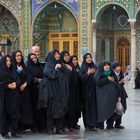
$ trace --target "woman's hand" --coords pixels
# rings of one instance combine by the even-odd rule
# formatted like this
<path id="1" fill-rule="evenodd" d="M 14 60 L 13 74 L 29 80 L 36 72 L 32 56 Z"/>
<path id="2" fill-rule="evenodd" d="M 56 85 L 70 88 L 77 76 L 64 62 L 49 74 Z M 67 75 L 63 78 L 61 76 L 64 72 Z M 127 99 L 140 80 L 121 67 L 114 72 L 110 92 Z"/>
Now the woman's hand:
<path id="1" fill-rule="evenodd" d="M 14 82 L 10 84 L 8 84 L 8 88 L 11 89 L 16 89 L 16 83 Z"/>
<path id="2" fill-rule="evenodd" d="M 17 64 L 17 69 L 21 71 L 23 70 L 23 67 L 22 66 L 18 66 Z"/>
<path id="3" fill-rule="evenodd" d="M 108 78 L 110 81 L 114 81 L 114 77 L 110 76 L 108 76 Z"/>
<path id="4" fill-rule="evenodd" d="M 22 91 L 26 88 L 27 84 L 26 82 L 20 86 L 20 90 Z"/>
<path id="5" fill-rule="evenodd" d="M 41 78 L 37 78 L 37 82 L 39 83 L 43 80 Z"/>
<path id="6" fill-rule="evenodd" d="M 70 65 L 66 64 L 67 69 L 71 71 L 72 71 L 72 67 Z"/>
<path id="7" fill-rule="evenodd" d="M 124 84 L 125 82 L 125 80 L 124 79 L 120 79 L 122 80 L 118 82 L 121 84 Z"/>
<path id="8" fill-rule="evenodd" d="M 61 68 L 61 64 L 56 64 L 55 69 L 60 68 Z"/>
<path id="9" fill-rule="evenodd" d="M 89 67 L 87 73 L 89 75 L 93 73 L 95 73 L 96 70 L 93 68 L 90 69 Z"/>

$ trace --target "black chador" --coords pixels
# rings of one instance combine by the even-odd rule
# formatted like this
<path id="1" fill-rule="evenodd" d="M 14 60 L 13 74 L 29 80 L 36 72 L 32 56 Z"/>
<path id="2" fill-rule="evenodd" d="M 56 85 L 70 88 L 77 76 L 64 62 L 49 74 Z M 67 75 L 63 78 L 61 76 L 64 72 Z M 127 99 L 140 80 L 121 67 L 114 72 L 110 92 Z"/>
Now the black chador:
<path id="1" fill-rule="evenodd" d="M 121 69 L 121 66 L 119 62 L 113 62 L 112 64 L 112 68 L 114 71 L 116 75 L 116 76 L 118 79 L 120 86 L 120 92 L 121 90 L 120 94 L 121 102 L 123 106 L 124 110 L 124 112 L 125 112 L 127 108 L 127 104 L 126 100 L 128 97 L 127 93 L 124 87 L 124 83 L 125 85 L 124 80 L 124 75 Z M 120 116 L 117 120 L 116 118 L 115 128 L 121 129 L 125 128 L 121 125 L 122 120 L 122 116 Z M 120 72 L 118 73 L 116 69 L 118 67 L 120 67 Z"/>
<path id="2" fill-rule="evenodd" d="M 68 105 L 69 114 L 71 115 L 72 123 L 72 128 L 79 129 L 79 126 L 77 125 L 78 121 L 81 116 L 81 102 L 80 87 L 81 86 L 80 83 L 81 85 L 80 81 L 81 83 L 80 78 L 80 68 L 78 63 L 78 59 L 77 56 L 74 55 L 70 57 L 70 63 L 72 64 L 70 64 L 72 68 L 71 76 L 70 87 L 71 90 L 69 96 L 69 107 Z"/>
<path id="3" fill-rule="evenodd" d="M 60 56 L 58 51 L 56 49 L 48 54 L 46 61 L 46 63 L 43 74 L 44 76 L 43 81 L 42 79 L 40 90 L 38 107 L 41 108 L 47 108 L 47 126 L 49 134 L 51 134 L 54 128 L 56 128 L 56 133 L 60 133 L 60 131 L 62 128 L 64 115 L 66 114 L 68 106 L 68 95 L 69 93 L 68 84 L 65 67 L 63 67 L 61 63 L 59 63 Z"/>
<path id="4" fill-rule="evenodd" d="M 25 66 L 22 54 L 22 52 L 18 50 L 18 51 L 13 52 L 12 55 L 12 59 L 14 63 L 16 71 L 17 74 L 20 79 L 20 86 L 19 91 L 20 89 L 19 98 L 19 103 L 20 113 L 21 117 L 19 121 L 20 122 L 19 125 L 19 129 L 21 129 L 22 130 L 27 128 L 31 126 L 28 126 L 33 124 L 33 120 L 31 108 L 30 94 L 29 90 L 30 78 L 31 80 L 29 72 L 27 70 L 26 66 Z"/>
<path id="5" fill-rule="evenodd" d="M 41 131 L 46 128 L 46 111 L 43 109 L 39 109 L 41 110 L 37 109 L 37 108 L 39 93 L 40 84 L 43 78 L 43 68 L 40 63 L 36 57 L 36 55 L 32 53 L 28 55 L 27 68 L 28 70 L 31 75 L 31 81 L 29 87 L 29 89 L 31 97 L 31 102 L 33 115 L 34 123 L 32 130 L 35 131 Z"/>
<path id="6" fill-rule="evenodd" d="M 93 79 L 96 68 L 97 68 L 95 64 L 92 60 L 92 57 L 90 53 L 86 53 L 88 54 L 85 54 L 83 58 L 83 62 L 81 66 L 80 77 L 81 75 L 82 85 L 81 84 L 82 92 L 82 109 L 84 125 L 87 131 L 88 130 L 94 130 L 94 128 L 96 125 L 96 104 L 95 87 L 94 81 Z"/>
<path id="7" fill-rule="evenodd" d="M 135 89 L 139 89 L 140 87 L 140 71 L 138 67 L 136 70 L 136 72 L 135 85 Z"/>
<path id="8" fill-rule="evenodd" d="M 20 116 L 19 111 L 18 98 L 19 92 L 18 88 L 20 83 L 20 81 L 16 73 L 12 63 L 11 57 L 7 55 L 8 56 L 4 56 L 1 60 L 0 77 L 0 117 L 1 135 L 4 137 L 8 138 L 9 136 L 8 134 L 9 130 L 9 126 L 11 126 L 11 135 L 14 137 L 16 137 L 16 135 L 18 124 L 18 120 Z"/>
<path id="9" fill-rule="evenodd" d="M 111 68 L 111 64 L 109 62 L 103 61 L 105 62 L 100 63 L 95 75 L 94 78 L 96 85 L 96 91 L 97 109 L 97 122 L 101 124 L 100 127 L 102 130 L 104 127 L 103 122 L 111 118 L 115 111 L 117 101 L 120 93 L 120 89 L 118 85 L 118 80 L 114 72 Z M 104 66 L 109 66 L 109 69 L 107 70 L 105 70 Z"/>
<path id="10" fill-rule="evenodd" d="M 62 65 L 66 68 L 66 72 L 67 78 L 69 85 L 69 91 L 68 106 L 68 110 L 64 118 L 64 128 L 68 128 L 71 132 L 72 131 L 74 116 L 73 111 L 72 113 L 71 107 L 72 105 L 70 103 L 72 99 L 72 92 L 71 94 L 72 90 L 71 87 L 70 83 L 71 85 L 72 75 L 72 69 L 70 61 L 70 55 L 68 51 L 62 51 L 60 57 L 60 58 Z"/>

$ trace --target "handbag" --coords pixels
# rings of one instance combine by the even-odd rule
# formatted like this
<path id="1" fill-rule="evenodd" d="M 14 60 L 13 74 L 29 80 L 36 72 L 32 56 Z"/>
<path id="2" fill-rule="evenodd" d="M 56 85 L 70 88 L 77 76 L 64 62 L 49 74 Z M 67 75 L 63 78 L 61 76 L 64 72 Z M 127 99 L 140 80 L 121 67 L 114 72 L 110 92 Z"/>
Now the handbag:
<path id="1" fill-rule="evenodd" d="M 119 97 L 117 104 L 116 102 L 116 107 L 115 112 L 119 115 L 123 115 L 124 113 L 124 108 L 121 102 L 121 99 Z"/>

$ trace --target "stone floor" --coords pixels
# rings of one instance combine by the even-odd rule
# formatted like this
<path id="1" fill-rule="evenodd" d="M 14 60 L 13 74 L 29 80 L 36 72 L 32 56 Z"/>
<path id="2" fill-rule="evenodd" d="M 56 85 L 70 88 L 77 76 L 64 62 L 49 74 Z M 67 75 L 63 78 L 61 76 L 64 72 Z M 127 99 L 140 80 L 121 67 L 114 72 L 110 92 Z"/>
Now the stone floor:
<path id="1" fill-rule="evenodd" d="M 97 140 L 140 140 L 140 90 L 134 90 L 130 85 L 126 87 L 129 97 L 128 100 L 128 109 L 126 113 L 123 117 L 123 124 L 125 127 L 125 129 L 123 130 L 114 130 L 111 132 L 104 131 L 92 132 L 85 132 L 84 129 L 83 124 L 81 119 L 78 123 L 82 126 L 80 131 L 77 131 L 69 133 L 65 135 L 57 135 L 49 136 L 46 134 L 30 134 L 22 135 L 22 139 L 21 137 L 20 140 L 94 140 L 92 139 Z M 2 139 L 1 136 L 0 139 Z"/>

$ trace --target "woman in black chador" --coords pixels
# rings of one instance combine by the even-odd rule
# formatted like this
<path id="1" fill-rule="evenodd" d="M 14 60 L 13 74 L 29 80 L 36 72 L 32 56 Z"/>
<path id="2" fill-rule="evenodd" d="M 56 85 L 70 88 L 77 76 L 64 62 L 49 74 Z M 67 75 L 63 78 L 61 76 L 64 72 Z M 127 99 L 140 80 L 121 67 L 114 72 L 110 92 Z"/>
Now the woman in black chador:
<path id="1" fill-rule="evenodd" d="M 72 74 L 72 69 L 70 61 L 70 55 L 68 51 L 62 51 L 60 57 L 60 58 L 62 65 L 66 68 L 66 72 L 67 78 L 69 85 L 69 91 L 68 106 L 68 110 L 64 118 L 64 132 L 66 129 L 70 129 L 68 130 L 70 131 L 74 130 L 72 129 L 73 125 L 74 115 L 72 110 L 71 109 L 73 105 L 71 104 L 70 103 L 72 99 L 72 90 L 71 86 Z"/>
<path id="2" fill-rule="evenodd" d="M 35 131 L 39 131 L 39 132 L 45 129 L 46 123 L 45 118 L 46 120 L 46 111 L 42 109 L 37 109 L 37 108 L 39 93 L 40 84 L 42 80 L 43 76 L 43 69 L 35 54 L 32 53 L 28 55 L 27 67 L 29 72 L 30 72 L 31 76 L 31 82 L 29 86 L 29 89 L 31 97 L 31 102 L 33 115 L 34 123 L 32 130 Z"/>
<path id="3" fill-rule="evenodd" d="M 58 50 L 54 50 L 47 55 L 46 63 L 43 74 L 44 74 L 44 77 L 41 83 L 41 87 L 40 90 L 38 107 L 41 108 L 47 108 L 47 124 L 48 134 L 52 134 L 54 129 L 55 127 L 56 129 L 56 133 L 60 134 L 63 126 L 63 118 L 67 111 L 68 93 L 69 91 L 68 86 L 68 82 L 67 80 L 65 66 L 64 68 L 60 62 L 59 63 L 60 57 L 60 55 Z"/>
<path id="4" fill-rule="evenodd" d="M 81 102 L 80 87 L 81 82 L 80 79 L 80 68 L 78 63 L 78 59 L 77 56 L 74 55 L 70 57 L 70 61 L 72 69 L 71 76 L 71 83 L 70 81 L 71 93 L 70 91 L 71 95 L 69 97 L 69 110 L 71 113 L 72 119 L 71 117 L 72 121 L 71 119 L 72 123 L 72 128 L 77 129 L 81 128 L 80 127 L 77 123 L 78 123 L 78 121 L 81 116 Z"/>
<path id="5" fill-rule="evenodd" d="M 19 88 L 20 81 L 18 77 L 12 64 L 12 61 L 10 56 L 6 55 L 1 60 L 0 77 L 0 117 L 1 133 L 2 137 L 9 138 L 8 131 L 9 133 L 9 126 L 11 126 L 11 136 L 16 137 L 17 137 L 17 133 L 16 135 L 18 124 L 18 120 L 20 116 L 19 113 L 18 98 L 19 92 L 18 88 Z"/>
<path id="6" fill-rule="evenodd" d="M 119 62 L 113 62 L 112 64 L 112 68 L 114 71 L 116 75 L 116 76 L 118 79 L 120 85 L 121 91 L 120 98 L 121 96 L 121 102 L 123 106 L 124 110 L 124 114 L 127 108 L 127 105 L 126 98 L 128 98 L 128 96 L 124 87 L 125 83 L 124 80 L 125 82 L 124 77 L 124 75 L 121 69 L 121 66 Z M 116 119 L 115 128 L 120 129 L 124 129 L 124 126 L 121 125 L 122 121 L 122 116 L 121 115 Z"/>
<path id="7" fill-rule="evenodd" d="M 86 130 L 94 130 L 94 127 L 96 127 L 96 103 L 95 88 L 93 79 L 96 69 L 97 68 L 95 64 L 92 60 L 92 57 L 90 53 L 86 53 L 83 58 L 83 62 L 81 66 L 80 77 L 81 75 L 82 85 L 81 84 L 82 92 L 82 109 L 84 125 Z"/>
<path id="8" fill-rule="evenodd" d="M 111 129 L 113 126 L 114 119 L 113 121 L 112 118 L 112 117 L 114 114 L 116 106 L 120 92 L 119 83 L 118 85 L 118 80 L 114 72 L 111 68 L 111 64 L 109 62 L 105 61 L 101 63 L 100 64 L 96 73 L 94 77 L 94 78 L 96 85 L 96 91 L 97 109 L 97 118 L 98 126 L 100 129 L 104 129 L 104 121 L 107 121 L 107 129 Z"/>
<path id="9" fill-rule="evenodd" d="M 30 78 L 29 73 L 27 70 L 27 68 L 25 66 L 22 54 L 23 53 L 19 50 L 12 53 L 12 59 L 14 63 L 16 71 L 17 74 L 20 79 L 20 86 L 19 91 L 20 89 L 19 98 L 19 105 L 20 113 L 21 117 L 19 121 L 19 128 L 20 130 L 24 130 L 28 128 L 33 124 L 33 120 L 31 108 L 30 94 L 29 89 Z"/>
<path id="10" fill-rule="evenodd" d="M 135 85 L 135 89 L 139 89 L 140 87 L 140 72 L 139 68 L 136 68 L 136 72 Z"/>

